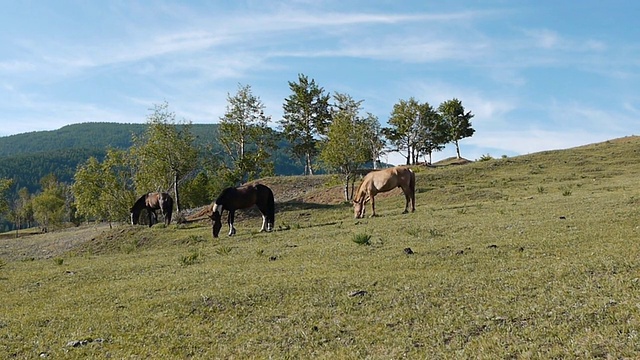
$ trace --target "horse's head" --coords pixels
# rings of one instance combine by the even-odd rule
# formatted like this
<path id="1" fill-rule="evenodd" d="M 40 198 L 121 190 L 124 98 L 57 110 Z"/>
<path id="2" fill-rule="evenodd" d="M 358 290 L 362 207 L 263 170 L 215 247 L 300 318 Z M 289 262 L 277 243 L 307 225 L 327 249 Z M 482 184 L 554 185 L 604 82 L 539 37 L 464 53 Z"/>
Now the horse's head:
<path id="1" fill-rule="evenodd" d="M 365 205 L 364 201 L 362 201 L 354 200 L 353 203 L 354 212 L 354 216 L 357 220 L 357 218 L 362 218 L 364 217 L 365 209 Z"/>
<path id="2" fill-rule="evenodd" d="M 222 213 L 222 206 L 219 205 L 214 203 L 212 215 L 210 217 L 212 221 L 212 233 L 214 238 L 217 238 L 219 234 L 222 227 L 221 215 Z"/>

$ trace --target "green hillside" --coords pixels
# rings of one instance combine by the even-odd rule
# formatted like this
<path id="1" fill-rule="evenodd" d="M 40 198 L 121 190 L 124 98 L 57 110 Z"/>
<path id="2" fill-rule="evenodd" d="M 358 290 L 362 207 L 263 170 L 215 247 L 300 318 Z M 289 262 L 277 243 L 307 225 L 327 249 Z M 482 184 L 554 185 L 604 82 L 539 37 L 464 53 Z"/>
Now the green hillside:
<path id="1" fill-rule="evenodd" d="M 295 199 L 277 203 L 275 233 L 258 233 L 262 218 L 243 211 L 236 224 L 237 236 L 212 239 L 210 222 L 152 227 L 121 225 L 111 228 L 95 225 L 14 239 L 8 234 L 0 240 L 0 285 L 3 291 L 0 314 L 0 358 L 181 358 L 456 359 L 630 359 L 640 356 L 640 266 L 639 217 L 640 193 L 638 189 L 640 137 L 629 137 L 576 148 L 459 165 L 417 168 L 417 212 L 401 215 L 405 197 L 393 192 L 376 200 L 377 217 L 354 220 L 351 205 L 333 201 L 340 193 L 329 177 L 273 177 L 262 181 L 275 189 L 276 199 Z"/>
<path id="2" fill-rule="evenodd" d="M 44 154 L 58 150 L 75 149 L 104 149 L 108 147 L 119 148 L 126 148 L 131 146 L 132 135 L 140 135 L 145 129 L 146 125 L 142 124 L 93 123 L 83 123 L 65 126 L 57 130 L 32 132 L 8 136 L 0 138 L 0 159 L 22 154 Z"/>
<path id="3" fill-rule="evenodd" d="M 132 145 L 132 136 L 142 134 L 146 128 L 146 124 L 87 123 L 64 126 L 57 130 L 32 132 L 4 137 L 0 137 L 0 178 L 14 178 L 14 188 L 27 187 L 32 193 L 39 189 L 39 181 L 43 176 L 52 173 L 62 182 L 71 183 L 78 164 L 84 163 L 91 155 L 101 160 L 105 155 L 108 148 L 125 149 Z M 216 141 L 218 124 L 191 124 L 191 130 L 196 139 L 196 145 L 203 149 L 212 148 L 214 153 L 223 153 Z M 272 154 L 278 175 L 288 175 L 302 173 L 302 167 L 290 158 L 287 152 L 288 143 L 280 139 L 279 144 L 280 148 Z"/>

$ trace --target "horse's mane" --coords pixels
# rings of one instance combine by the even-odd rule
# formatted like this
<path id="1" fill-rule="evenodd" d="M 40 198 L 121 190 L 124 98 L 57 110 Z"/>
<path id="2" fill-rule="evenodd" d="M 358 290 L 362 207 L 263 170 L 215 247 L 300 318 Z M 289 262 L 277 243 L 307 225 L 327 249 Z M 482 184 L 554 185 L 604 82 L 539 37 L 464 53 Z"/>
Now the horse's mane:
<path id="1" fill-rule="evenodd" d="M 365 200 L 366 190 L 365 192 L 365 187 L 372 182 L 372 176 L 371 174 L 375 172 L 373 171 L 366 174 L 356 190 L 354 194 L 353 202 L 360 202 Z"/>

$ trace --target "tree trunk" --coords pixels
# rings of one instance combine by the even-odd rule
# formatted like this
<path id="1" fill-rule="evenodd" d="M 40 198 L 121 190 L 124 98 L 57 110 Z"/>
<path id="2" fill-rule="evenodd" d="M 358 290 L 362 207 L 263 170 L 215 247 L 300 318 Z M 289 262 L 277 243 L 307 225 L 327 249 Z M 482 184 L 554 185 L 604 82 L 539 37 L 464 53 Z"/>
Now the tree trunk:
<path id="1" fill-rule="evenodd" d="M 178 171 L 174 172 L 174 191 L 175 199 L 176 213 L 179 213 L 180 211 L 180 204 L 178 188 Z"/>
<path id="2" fill-rule="evenodd" d="M 461 159 L 460 150 L 458 140 L 456 140 L 455 143 L 456 147 L 457 159 Z"/>
<path id="3" fill-rule="evenodd" d="M 345 177 L 345 185 L 344 189 L 345 201 L 349 202 L 349 186 L 350 174 L 347 174 Z"/>
<path id="4" fill-rule="evenodd" d="M 356 177 L 355 173 L 351 180 L 351 198 L 348 200 L 353 200 L 354 193 L 355 189 L 355 183 L 357 175 Z"/>
<path id="5" fill-rule="evenodd" d="M 313 175 L 313 171 L 311 161 L 311 156 L 308 152 L 306 155 L 306 166 L 308 173 L 308 175 Z"/>

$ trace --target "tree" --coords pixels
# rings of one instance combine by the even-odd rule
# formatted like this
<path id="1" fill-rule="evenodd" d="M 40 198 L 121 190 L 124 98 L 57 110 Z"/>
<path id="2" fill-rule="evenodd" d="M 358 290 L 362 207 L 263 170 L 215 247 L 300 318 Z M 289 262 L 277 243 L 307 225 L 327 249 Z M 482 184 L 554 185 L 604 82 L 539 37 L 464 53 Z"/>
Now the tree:
<path id="1" fill-rule="evenodd" d="M 135 187 L 138 192 L 161 191 L 168 191 L 173 188 L 177 212 L 180 211 L 179 183 L 190 175 L 197 163 L 197 151 L 193 144 L 194 138 L 191 132 L 191 122 L 176 123 L 176 116 L 174 112 L 169 111 L 168 104 L 165 102 L 159 105 L 155 105 L 147 119 L 148 129 L 139 137 L 133 137 L 134 145 L 132 149 L 132 154 L 135 160 Z"/>
<path id="2" fill-rule="evenodd" d="M 324 89 L 318 86 L 313 79 L 309 81 L 308 77 L 302 74 L 299 74 L 298 82 L 289 82 L 289 86 L 292 92 L 283 105 L 284 114 L 281 123 L 285 137 L 291 144 L 291 151 L 293 155 L 303 159 L 305 166 L 305 174 L 313 175 L 313 168 L 312 163 L 318 152 L 317 144 L 319 136 L 326 134 L 328 126 L 331 121 L 331 115 L 329 109 L 329 103 L 330 95 L 324 93 Z"/>
<path id="3" fill-rule="evenodd" d="M 0 214 L 1 214 L 9 210 L 9 202 L 6 197 L 5 193 L 11 186 L 13 182 L 11 179 L 0 179 Z"/>
<path id="4" fill-rule="evenodd" d="M 205 171 L 201 171 L 192 179 L 185 182 L 181 191 L 182 203 L 185 208 L 193 208 L 204 205 L 210 204 L 212 198 L 210 190 L 210 181 L 209 177 Z"/>
<path id="5" fill-rule="evenodd" d="M 417 156 L 422 155 L 428 156 L 427 164 L 432 164 L 432 155 L 433 151 L 438 151 L 442 150 L 447 142 L 448 136 L 448 127 L 436 110 L 426 102 L 420 105 L 420 114 L 418 123 L 416 125 L 416 131 L 417 135 L 415 147 L 417 151 L 414 163 L 418 162 Z"/>
<path id="6" fill-rule="evenodd" d="M 332 169 L 336 169 L 344 176 L 345 182 L 344 192 L 346 201 L 350 201 L 349 186 L 350 180 L 354 179 L 356 170 L 372 158 L 372 150 L 370 144 L 371 134 L 373 130 L 370 123 L 371 117 L 363 118 L 359 116 L 362 101 L 355 101 L 348 95 L 338 93 L 334 95 L 335 103 L 332 113 L 332 122 L 328 129 L 327 138 L 323 145 L 320 155 L 320 160 L 328 167 Z"/>
<path id="7" fill-rule="evenodd" d="M 409 165 L 416 157 L 416 145 L 418 144 L 419 136 L 417 129 L 420 120 L 421 106 L 413 97 L 408 100 L 401 100 L 393 106 L 392 112 L 388 122 L 391 127 L 382 129 L 383 133 L 393 146 L 392 151 L 400 152 L 406 159 L 406 164 Z M 404 154 L 401 152 L 407 152 Z"/>
<path id="8" fill-rule="evenodd" d="M 122 221 L 128 217 L 130 205 L 134 203 L 135 197 L 131 180 L 132 172 L 127 160 L 127 152 L 120 150 L 109 149 L 104 161 L 101 163 L 94 157 L 89 158 L 86 163 L 80 166 L 74 176 L 74 183 L 71 189 L 75 199 L 78 215 L 99 220 L 107 220 L 112 227 L 112 222 Z"/>
<path id="9" fill-rule="evenodd" d="M 384 137 L 381 126 L 377 117 L 371 113 L 367 113 L 367 114 L 363 121 L 367 130 L 365 134 L 368 138 L 366 140 L 368 151 L 371 156 L 372 165 L 373 169 L 377 169 L 380 160 L 380 156 L 383 155 L 386 143 Z"/>
<path id="10" fill-rule="evenodd" d="M 220 118 L 219 140 L 226 153 L 231 159 L 233 164 L 229 171 L 232 175 L 230 177 L 233 183 L 243 183 L 258 177 L 273 175 L 274 163 L 269 162 L 270 154 L 276 147 L 275 142 L 268 127 L 269 116 L 264 115 L 264 106 L 260 99 L 252 94 L 250 86 L 239 86 L 235 96 L 227 95 L 228 102 L 224 116 Z"/>
<path id="11" fill-rule="evenodd" d="M 475 116 L 470 111 L 466 112 L 460 100 L 453 98 L 455 99 L 445 101 L 439 105 L 438 110 L 447 126 L 449 132 L 448 137 L 449 141 L 455 142 L 457 158 L 461 159 L 459 144 L 459 140 L 473 135 L 475 131 L 471 126 L 470 120 Z"/>
<path id="12" fill-rule="evenodd" d="M 66 190 L 64 185 L 59 183 L 55 175 L 51 174 L 41 178 L 42 192 L 33 198 L 34 219 L 41 225 L 43 231 L 47 232 L 52 225 L 58 225 L 63 223 L 65 218 L 67 201 Z"/>
<path id="13" fill-rule="evenodd" d="M 32 197 L 29 192 L 28 188 L 24 187 L 18 191 L 18 197 L 14 200 L 12 208 L 10 212 L 10 216 L 11 220 L 15 225 L 16 233 L 17 238 L 19 234 L 19 230 L 23 228 L 24 224 L 29 228 L 34 221 L 33 214 Z"/>

